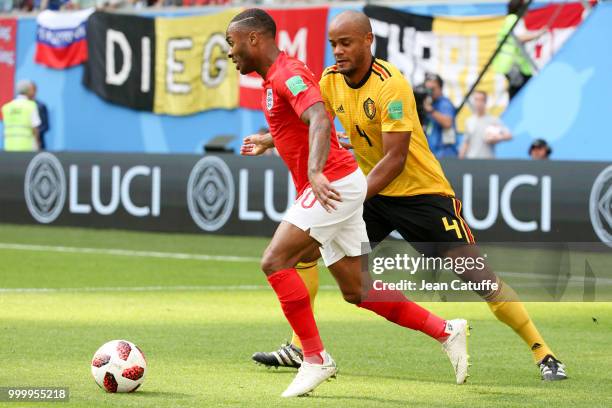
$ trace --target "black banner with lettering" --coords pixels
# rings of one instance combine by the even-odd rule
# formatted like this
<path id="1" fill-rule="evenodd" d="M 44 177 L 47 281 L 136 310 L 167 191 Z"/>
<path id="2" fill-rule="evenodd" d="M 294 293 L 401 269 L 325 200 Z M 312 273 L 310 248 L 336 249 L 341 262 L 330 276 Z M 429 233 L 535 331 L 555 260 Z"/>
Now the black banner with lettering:
<path id="1" fill-rule="evenodd" d="M 90 16 L 87 25 L 88 60 L 85 66 L 83 80 L 85 86 L 107 101 L 134 109 L 152 111 L 154 102 L 155 70 L 155 20 L 150 18 L 102 12 L 96 12 Z"/>
<path id="2" fill-rule="evenodd" d="M 434 18 L 430 16 L 419 15 L 400 11 L 392 8 L 379 6 L 371 6 L 369 5 L 364 7 L 364 12 L 371 20 L 372 24 L 385 24 L 386 29 L 382 28 L 374 31 L 376 41 L 375 56 L 384 60 L 389 60 L 389 41 L 392 34 L 388 32 L 395 26 L 399 31 L 397 34 L 398 38 L 403 39 L 410 37 L 403 31 L 422 32 L 428 33 L 432 31 Z M 424 60 L 429 60 L 431 50 L 425 47 L 420 50 L 421 52 L 417 57 Z M 412 50 L 404 49 L 405 44 L 402 42 L 397 42 L 397 52 L 404 53 L 415 52 L 418 50 Z M 413 32 L 410 36 L 414 36 Z M 414 41 L 412 45 L 416 45 Z"/>

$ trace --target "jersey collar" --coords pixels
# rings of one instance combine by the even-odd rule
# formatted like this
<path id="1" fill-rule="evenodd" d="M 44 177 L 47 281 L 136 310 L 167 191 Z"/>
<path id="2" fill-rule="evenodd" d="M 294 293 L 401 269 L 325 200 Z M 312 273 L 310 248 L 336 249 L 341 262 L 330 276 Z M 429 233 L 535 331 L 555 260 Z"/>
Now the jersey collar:
<path id="1" fill-rule="evenodd" d="M 375 56 L 372 56 L 370 68 L 369 69 L 365 75 L 356 85 L 352 85 L 347 81 L 345 76 L 343 76 L 345 81 L 346 85 L 353 89 L 358 89 L 362 87 L 367 82 L 371 75 L 372 69 L 373 64 L 375 60 Z"/>
<path id="2" fill-rule="evenodd" d="M 268 71 L 265 78 L 264 77 L 264 82 L 269 82 L 271 77 L 277 69 L 278 65 L 281 63 L 281 59 L 285 59 L 286 55 L 285 51 L 280 51 L 277 57 L 273 63 L 268 70 Z"/>

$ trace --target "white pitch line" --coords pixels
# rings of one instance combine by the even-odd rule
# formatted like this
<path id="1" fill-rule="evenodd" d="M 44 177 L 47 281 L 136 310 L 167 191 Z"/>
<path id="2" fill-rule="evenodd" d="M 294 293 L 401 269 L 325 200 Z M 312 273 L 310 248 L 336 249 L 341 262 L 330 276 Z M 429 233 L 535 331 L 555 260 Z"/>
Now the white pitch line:
<path id="1" fill-rule="evenodd" d="M 179 253 L 152 251 L 140 251 L 109 248 L 96 248 L 23 244 L 13 243 L 0 243 L 0 250 L 20 250 L 25 251 L 94 254 L 117 256 L 188 260 L 227 262 L 239 262 L 252 263 L 259 262 L 260 258 L 235 256 Z M 129 287 L 57 288 L 0 288 L 0 293 L 61 292 L 134 291 L 153 291 L 176 290 L 180 291 L 197 290 L 221 291 L 242 290 L 261 290 L 269 286 L 239 285 L 233 286 L 163 286 Z M 529 280 L 540 280 L 559 281 L 560 277 L 543 274 L 523 273 L 504 271 L 498 271 L 498 275 Z M 598 285 L 612 285 L 612 279 L 597 277 L 596 281 Z M 567 280 L 571 283 L 584 283 L 584 277 L 572 276 Z M 328 285 L 327 287 L 320 287 L 325 290 L 336 288 Z"/>
<path id="2" fill-rule="evenodd" d="M 531 273 L 513 272 L 501 271 L 496 273 L 502 276 L 502 277 L 506 276 L 515 278 L 531 280 L 561 281 L 566 277 L 560 275 L 556 276 L 551 274 L 550 275 L 545 273 L 539 274 Z M 586 280 L 584 276 L 571 276 L 567 278 L 568 282 L 576 283 L 580 284 L 593 279 L 586 277 Z M 596 277 L 594 281 L 599 285 L 606 284 L 612 284 L 612 278 L 606 278 Z"/>
<path id="3" fill-rule="evenodd" d="M 210 291 L 238 291 L 261 290 L 269 288 L 263 285 L 244 285 L 212 286 L 187 286 L 150 286 L 128 287 L 94 287 L 72 288 L 0 288 L 0 293 L 64 293 L 87 292 L 135 292 L 162 291 L 166 290 L 171 291 L 188 291 L 192 290 L 197 291 L 205 290 Z"/>
<path id="4" fill-rule="evenodd" d="M 50 252 L 111 255 L 114 256 L 143 257 L 169 259 L 194 260 L 207 261 L 234 262 L 259 262 L 261 258 L 236 256 L 195 254 L 149 251 L 123 250 L 124 249 L 102 248 L 74 247 L 62 246 L 38 245 L 10 243 L 0 243 L 0 250 L 20 250 L 27 251 Z"/>
<path id="5" fill-rule="evenodd" d="M 177 291 L 184 292 L 189 291 L 212 292 L 249 291 L 257 291 L 270 290 L 270 287 L 266 285 L 212 285 L 208 286 L 198 285 L 189 286 L 188 284 L 183 286 L 151 286 L 129 287 L 94 287 L 72 288 L 0 288 L 0 294 L 24 294 L 28 293 L 43 294 L 48 293 L 52 294 L 59 293 L 90 293 L 113 292 L 161 292 L 166 291 L 170 292 Z M 318 290 L 325 291 L 335 291 L 339 290 L 337 286 L 333 285 L 321 285 Z M 516 288 L 539 288 L 540 285 L 526 283 L 528 284 L 512 284 Z M 575 286 L 571 284 L 567 286 Z"/>
<path id="6" fill-rule="evenodd" d="M 0 293 L 69 293 L 92 292 L 147 292 L 170 291 L 247 291 L 270 290 L 270 287 L 266 285 L 225 285 L 193 286 L 185 285 L 183 286 L 151 286 L 129 287 L 94 287 L 72 288 L 0 288 Z M 321 285 L 319 290 L 334 290 L 339 289 L 334 285 Z"/>

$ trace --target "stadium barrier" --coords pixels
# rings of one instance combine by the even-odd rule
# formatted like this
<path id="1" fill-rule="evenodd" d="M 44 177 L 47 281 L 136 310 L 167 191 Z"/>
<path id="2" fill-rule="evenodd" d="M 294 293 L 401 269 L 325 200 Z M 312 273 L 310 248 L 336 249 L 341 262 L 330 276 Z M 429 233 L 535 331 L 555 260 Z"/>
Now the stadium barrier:
<path id="1" fill-rule="evenodd" d="M 294 187 L 285 166 L 278 157 L 247 158 L 234 155 L 169 155 L 90 153 L 45 153 L 36 154 L 26 153 L 0 153 L 0 222 L 158 231 L 263 236 L 271 235 L 287 208 L 295 199 Z M 464 217 L 480 242 L 606 242 L 612 247 L 612 221 L 609 216 L 612 194 L 612 165 L 602 162 L 494 161 L 470 161 L 449 160 L 441 162 L 463 205 Z"/>

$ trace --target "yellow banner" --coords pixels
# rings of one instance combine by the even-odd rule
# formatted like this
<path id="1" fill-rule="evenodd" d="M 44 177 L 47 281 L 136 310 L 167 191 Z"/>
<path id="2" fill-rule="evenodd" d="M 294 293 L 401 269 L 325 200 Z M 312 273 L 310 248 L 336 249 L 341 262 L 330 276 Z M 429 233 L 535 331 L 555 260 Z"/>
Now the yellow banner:
<path id="1" fill-rule="evenodd" d="M 460 103 L 495 50 L 497 45 L 497 35 L 502 25 L 504 17 L 493 17 L 457 18 L 435 17 L 433 23 L 433 31 L 436 36 L 439 57 L 437 61 L 438 66 L 433 70 L 445 79 L 445 92 L 457 108 Z M 501 114 L 507 105 L 506 88 L 506 83 L 503 76 L 495 74 L 490 68 L 477 88 L 488 94 L 490 113 L 497 116 Z M 463 132 L 465 119 L 472 114 L 467 103 L 456 118 L 457 131 Z"/>
<path id="2" fill-rule="evenodd" d="M 225 39 L 225 31 L 230 21 L 240 10 L 235 8 L 223 12 L 203 16 L 180 18 L 159 18 L 155 20 L 156 39 L 154 112 L 160 114 L 187 115 L 206 110 L 218 108 L 228 109 L 237 108 L 239 92 L 238 81 L 238 72 L 227 56 L 228 46 Z"/>

